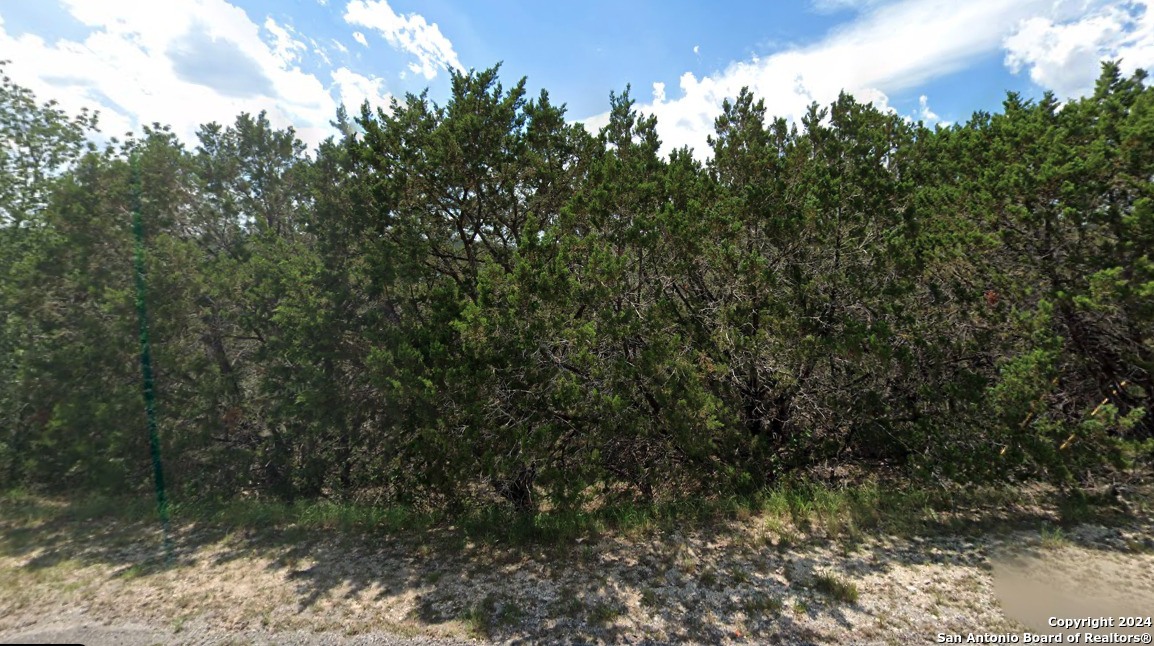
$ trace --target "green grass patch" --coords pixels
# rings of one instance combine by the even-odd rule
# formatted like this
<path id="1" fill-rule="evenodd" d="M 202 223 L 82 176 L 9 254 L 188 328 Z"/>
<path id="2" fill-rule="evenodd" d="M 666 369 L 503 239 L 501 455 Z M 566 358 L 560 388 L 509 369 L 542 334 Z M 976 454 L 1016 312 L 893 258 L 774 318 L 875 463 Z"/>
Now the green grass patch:
<path id="1" fill-rule="evenodd" d="M 717 572 L 711 568 L 705 568 L 702 572 L 699 578 L 700 585 L 707 588 L 712 588 L 716 586 L 718 582 Z"/>
<path id="2" fill-rule="evenodd" d="M 617 605 L 604 602 L 597 602 L 588 609 L 588 619 L 593 623 L 603 625 L 609 624 L 615 621 L 622 614 L 622 610 Z"/>
<path id="3" fill-rule="evenodd" d="M 582 613 L 585 609 L 585 605 L 573 587 L 566 585 L 560 589 L 556 600 L 552 605 L 554 611 L 563 616 L 570 617 L 576 617 Z"/>
<path id="4" fill-rule="evenodd" d="M 656 592 L 653 588 L 647 587 L 640 592 L 640 604 L 644 607 L 653 609 L 659 607 L 659 600 Z"/>
<path id="5" fill-rule="evenodd" d="M 124 579 L 133 579 L 140 578 L 152 573 L 153 569 L 144 564 L 135 564 L 122 569 L 116 573 L 116 577 Z"/>
<path id="6" fill-rule="evenodd" d="M 838 601 L 852 604 L 857 602 L 859 597 L 859 592 L 856 585 L 852 582 L 844 579 L 832 573 L 826 572 L 815 575 L 813 588 L 818 591 Z"/>
<path id="7" fill-rule="evenodd" d="M 420 510 L 402 505 L 386 507 L 329 500 L 286 502 L 254 498 L 223 501 L 178 501 L 171 507 L 174 524 L 194 524 L 227 532 L 276 531 L 285 540 L 303 541 L 313 532 L 369 533 L 374 534 L 437 531 L 442 538 L 461 548 L 468 543 L 509 546 L 571 546 L 583 538 L 588 546 L 605 534 L 636 536 L 690 531 L 718 523 L 758 521 L 768 530 L 752 549 L 773 545 L 784 550 L 801 543 L 803 534 L 816 532 L 858 543 L 867 532 L 879 531 L 899 535 L 916 535 L 943 531 L 969 533 L 981 531 L 981 523 L 974 520 L 985 510 L 991 518 L 1021 499 L 1020 490 L 992 487 L 933 489 L 879 484 L 875 479 L 840 488 L 797 480 L 747 494 L 704 499 L 667 500 L 650 503 L 626 501 L 589 508 L 565 508 L 527 514 L 497 503 L 459 507 L 452 512 Z M 53 499 L 22 491 L 0 493 L 0 518 L 23 528 L 50 522 L 81 523 L 99 518 L 148 523 L 156 523 L 155 499 L 146 494 L 122 497 L 96 496 Z M 1091 518 L 1106 502 L 1077 492 L 1055 500 L 1064 521 Z M 11 545 L 21 536 L 9 536 L 5 540 Z M 963 517 L 958 510 L 975 511 Z"/>
<path id="8" fill-rule="evenodd" d="M 760 616 L 769 613 L 776 613 L 781 611 L 783 607 L 783 602 L 779 598 L 763 593 L 757 593 L 743 601 L 742 608 L 746 615 L 750 617 Z"/>
<path id="9" fill-rule="evenodd" d="M 1061 529 L 1062 528 L 1043 526 L 1040 533 L 1042 547 L 1046 549 L 1059 549 L 1068 545 L 1069 541 Z"/>
<path id="10" fill-rule="evenodd" d="M 472 637 L 482 639 L 492 639 L 494 634 L 498 629 L 518 624 L 523 618 L 523 612 L 516 604 L 509 602 L 502 602 L 491 594 L 486 596 L 478 602 L 467 607 L 461 616 L 467 632 Z"/>
<path id="11" fill-rule="evenodd" d="M 497 599 L 492 595 L 488 595 L 478 602 L 467 607 L 462 614 L 461 618 L 469 635 L 475 638 L 489 639 L 494 625 L 494 620 L 497 607 Z"/>
<path id="12" fill-rule="evenodd" d="M 735 568 L 729 573 L 734 582 L 738 584 L 746 584 L 750 582 L 750 575 L 744 570 L 739 568 Z"/>

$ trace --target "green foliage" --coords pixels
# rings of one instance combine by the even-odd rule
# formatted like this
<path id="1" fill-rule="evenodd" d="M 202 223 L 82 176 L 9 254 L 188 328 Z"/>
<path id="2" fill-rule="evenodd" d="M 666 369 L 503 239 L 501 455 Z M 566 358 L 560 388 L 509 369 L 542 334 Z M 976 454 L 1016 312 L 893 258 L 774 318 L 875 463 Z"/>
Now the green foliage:
<path id="1" fill-rule="evenodd" d="M 339 527 L 402 522 L 362 517 L 362 508 L 449 512 L 481 534 L 498 525 L 518 540 L 575 537 L 613 526 L 648 527 L 735 504 L 853 534 L 889 502 L 865 489 L 840 498 L 797 483 L 817 469 L 898 473 L 936 484 L 1048 479 L 1068 489 L 1092 474 L 1150 459 L 1154 373 L 1154 101 L 1141 72 L 1128 79 L 1107 63 L 1094 95 L 1059 107 L 1051 95 L 1034 104 L 1011 93 L 1002 113 L 931 131 L 843 95 L 828 107 L 813 105 L 798 125 L 770 117 L 748 89 L 723 104 L 705 163 L 685 148 L 662 156 L 655 118 L 638 113 L 629 92 L 611 95 L 608 124 L 595 134 L 565 120 L 565 107 L 498 81 L 498 68 L 454 75 L 446 105 L 412 94 L 382 110 L 336 115 L 341 134 L 308 153 L 291 130 L 276 130 L 263 114 L 202 127 L 192 150 L 161 125 L 99 151 L 85 143 L 96 117 L 69 117 L 4 79 L 0 93 L 0 484 L 6 487 L 129 490 L 147 485 L 148 469 L 132 307 L 129 156 L 141 157 L 152 327 L 162 438 L 177 499 L 273 498 L 288 511 L 303 504 L 312 524 Z"/>

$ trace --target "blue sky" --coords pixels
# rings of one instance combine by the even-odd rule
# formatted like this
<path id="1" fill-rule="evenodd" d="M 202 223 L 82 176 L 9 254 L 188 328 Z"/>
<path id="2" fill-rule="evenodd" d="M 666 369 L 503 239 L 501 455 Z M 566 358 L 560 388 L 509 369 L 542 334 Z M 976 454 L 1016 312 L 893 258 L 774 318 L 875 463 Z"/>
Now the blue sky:
<path id="1" fill-rule="evenodd" d="M 5 0 L 0 6 L 0 59 L 10 60 L 5 73 L 72 111 L 84 106 L 101 109 L 104 132 L 113 136 L 151 122 L 168 123 L 190 143 L 200 122 L 231 122 L 238 112 L 267 110 L 276 126 L 292 126 L 312 145 L 332 133 L 329 123 L 339 103 L 387 105 L 389 98 L 429 88 L 433 100 L 446 99 L 450 69 L 480 69 L 502 61 L 502 79 L 508 86 L 526 75 L 531 94 L 547 88 L 554 101 L 567 104 L 570 118 L 594 128 L 604 123 L 609 94 L 631 84 L 641 110 L 658 115 L 660 134 L 667 147 L 689 145 L 702 154 L 721 101 L 748 85 L 765 100 L 770 114 L 797 120 L 810 102 L 829 103 L 842 90 L 911 119 L 944 124 L 966 120 L 975 110 L 998 110 L 1008 89 L 1036 98 L 1049 89 L 1065 100 L 1090 92 L 1102 58 L 1122 58 L 1124 69 L 1154 67 L 1154 16 L 1145 3 L 1092 0 L 830 0 L 710 3 L 675 0 L 588 0 L 580 4 L 475 0 Z"/>

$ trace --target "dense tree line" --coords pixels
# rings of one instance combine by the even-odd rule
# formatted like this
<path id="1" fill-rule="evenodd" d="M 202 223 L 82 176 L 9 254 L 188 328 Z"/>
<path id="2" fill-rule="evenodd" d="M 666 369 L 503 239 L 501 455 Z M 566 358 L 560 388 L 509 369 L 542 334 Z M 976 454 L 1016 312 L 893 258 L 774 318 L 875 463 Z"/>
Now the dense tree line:
<path id="1" fill-rule="evenodd" d="M 263 115 L 203 126 L 192 150 L 160 124 L 122 141 L 93 145 L 96 115 L 69 116 L 4 78 L 0 105 L 0 486 L 128 490 L 149 485 L 132 273 L 132 156 L 139 160 L 148 254 L 148 298 L 163 445 L 170 482 L 185 496 L 356 497 L 380 502 L 446 506 L 497 495 L 520 509 L 581 505 L 603 488 L 646 499 L 755 489 L 822 464 L 884 469 L 942 483 L 1042 478 L 1066 483 L 1150 453 L 1154 439 L 1154 174 L 1154 91 L 1108 62 L 1092 96 L 1061 105 L 1050 95 L 1035 103 L 1010 93 L 1001 114 L 976 113 L 966 124 L 931 129 L 843 95 L 829 107 L 813 105 L 798 125 L 771 118 L 748 90 L 724 104 L 704 164 L 683 148 L 662 157 L 654 118 L 638 114 L 628 93 L 611 97 L 609 123 L 596 134 L 566 120 L 564 107 L 499 82 L 496 69 L 453 75 L 451 99 L 439 106 L 423 94 L 334 121 L 341 134 L 309 152 L 290 130 L 274 130 Z"/>

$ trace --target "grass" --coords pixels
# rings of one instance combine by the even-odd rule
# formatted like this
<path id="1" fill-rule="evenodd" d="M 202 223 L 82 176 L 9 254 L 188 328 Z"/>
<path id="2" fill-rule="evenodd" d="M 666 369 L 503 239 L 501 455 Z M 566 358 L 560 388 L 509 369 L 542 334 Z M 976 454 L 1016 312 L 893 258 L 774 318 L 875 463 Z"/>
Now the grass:
<path id="1" fill-rule="evenodd" d="M 736 568 L 730 571 L 731 577 L 735 583 L 742 584 L 746 584 L 750 582 L 749 574 L 746 571 Z"/>
<path id="2" fill-rule="evenodd" d="M 952 527 L 955 508 L 979 507 L 983 502 L 995 510 L 1015 494 L 996 490 L 965 492 L 890 489 L 873 483 L 839 489 L 795 482 L 744 497 L 638 505 L 629 503 L 585 510 L 554 510 L 533 515 L 519 515 L 500 507 L 475 507 L 451 516 L 403 507 L 376 508 L 332 501 L 304 501 L 291 505 L 272 501 L 250 500 L 177 504 L 173 509 L 174 526 L 182 529 L 193 523 L 209 529 L 262 534 L 271 529 L 277 542 L 292 536 L 312 541 L 320 532 L 414 533 L 429 530 L 452 537 L 462 545 L 565 545 L 564 552 L 580 557 L 579 567 L 595 570 L 602 545 L 596 545 L 595 536 L 674 531 L 685 537 L 703 526 L 740 521 L 752 544 L 739 546 L 743 553 L 805 545 L 802 527 L 844 537 L 843 549 L 852 551 L 863 533 L 882 530 L 898 534 L 928 532 Z M 26 532 L 5 531 L 0 544 L 0 555 L 18 540 L 38 541 L 37 526 L 64 535 L 77 523 L 108 518 L 139 523 L 155 536 L 155 508 L 147 495 L 123 498 L 52 499 L 24 492 L 0 493 L 0 523 Z M 755 590 L 750 578 L 761 579 L 763 574 L 710 565 L 708 552 L 699 561 L 684 547 L 694 542 L 667 536 L 647 558 L 647 566 L 659 575 L 666 560 L 710 589 L 729 584 L 747 591 L 730 602 L 732 610 L 742 609 L 751 622 L 783 612 L 807 615 L 815 601 L 777 598 Z M 488 639 L 502 628 L 522 621 L 519 604 L 488 596 L 453 612 L 472 636 Z M 550 616 L 562 615 L 593 624 L 613 624 L 624 610 L 620 605 L 565 587 L 548 609 Z M 859 589 L 853 582 L 826 571 L 805 584 L 813 591 L 846 604 L 858 603 Z M 1063 518 L 1084 518 L 1094 513 L 1095 498 L 1068 496 L 1055 501 L 1065 505 Z M 664 595 L 650 586 L 639 589 L 641 606 L 655 610 L 663 607 Z M 117 575 L 126 579 L 146 577 L 155 571 L 155 564 L 126 564 Z M 1059 545 L 1064 538 L 1063 529 L 1042 528 L 1042 545 Z M 432 570 L 422 580 L 431 586 L 446 583 L 441 570 Z M 285 555 L 285 563 L 295 571 L 300 554 L 310 554 L 306 549 Z M 434 559 L 442 544 L 437 542 L 423 555 Z M 552 553 L 547 549 L 535 549 L 544 556 L 534 557 L 545 561 Z M 934 611 L 946 604 L 936 595 Z M 257 615 L 262 624 L 270 623 L 270 616 Z M 828 611 L 824 600 L 815 611 Z M 759 562 L 781 561 L 758 557 Z M 501 551 L 487 550 L 484 557 Z"/>
<path id="3" fill-rule="evenodd" d="M 1046 549 L 1059 549 L 1068 545 L 1069 541 L 1060 528 L 1055 527 L 1043 526 L 1040 533 L 1042 547 Z"/>
<path id="4" fill-rule="evenodd" d="M 640 604 L 644 607 L 653 609 L 659 607 L 659 600 L 656 592 L 653 588 L 645 587 L 640 594 Z"/>
<path id="5" fill-rule="evenodd" d="M 716 572 L 711 568 L 707 568 L 700 573 L 699 582 L 703 587 L 712 588 L 716 586 L 718 580 Z"/>
<path id="6" fill-rule="evenodd" d="M 775 613 L 780 612 L 783 607 L 782 601 L 778 598 L 762 593 L 756 593 L 742 603 L 742 608 L 747 616 L 752 617 L 769 613 Z"/>
<path id="7" fill-rule="evenodd" d="M 497 599 L 492 595 L 487 595 L 477 603 L 469 606 L 463 611 L 461 618 L 465 625 L 468 633 L 471 637 L 489 639 L 494 626 L 494 621 L 497 608 Z"/>
<path id="8" fill-rule="evenodd" d="M 596 624 L 605 625 L 614 622 L 617 618 L 621 616 L 622 610 L 616 605 L 604 602 L 597 602 L 590 607 L 588 611 L 588 617 L 591 622 Z"/>
<path id="9" fill-rule="evenodd" d="M 853 604 L 859 600 L 859 592 L 855 583 L 841 578 L 831 572 L 823 572 L 815 575 L 813 587 L 820 592 L 840 602 Z"/>
<path id="10" fill-rule="evenodd" d="M 576 617 L 584 611 L 585 605 L 578 595 L 577 591 L 573 587 L 566 585 L 559 590 L 557 600 L 554 604 L 554 609 L 562 615 L 569 617 Z"/>
<path id="11" fill-rule="evenodd" d="M 224 502 L 175 503 L 172 507 L 172 519 L 238 529 L 271 528 L 375 533 L 425 529 L 451 523 L 472 540 L 488 543 L 521 544 L 564 544 L 582 537 L 596 537 L 607 532 L 634 533 L 679 529 L 688 524 L 703 524 L 725 518 L 744 519 L 754 514 L 787 515 L 795 521 L 815 512 L 832 525 L 840 523 L 836 516 L 847 511 L 850 498 L 839 492 L 825 492 L 820 488 L 795 486 L 761 494 L 708 500 L 684 500 L 650 504 L 624 502 L 589 510 L 556 510 L 531 515 L 519 514 L 501 505 L 469 507 L 456 515 L 418 511 L 402 506 L 383 508 L 329 500 L 305 501 L 290 504 L 273 500 L 237 499 Z M 61 517 L 62 512 L 75 521 L 112 517 L 134 521 L 153 521 L 157 513 L 149 495 L 126 497 L 93 496 L 59 503 L 60 508 L 27 502 L 44 499 L 16 491 L 0 499 L 6 519 L 21 513 L 25 522 Z M 815 494 L 821 497 L 814 503 L 808 502 Z"/>
<path id="12" fill-rule="evenodd" d="M 581 548 L 589 561 L 594 555 L 591 543 L 604 534 L 635 536 L 688 531 L 719 522 L 759 520 L 766 529 L 761 541 L 784 551 L 802 542 L 801 532 L 819 531 L 855 543 L 868 531 L 879 531 L 906 536 L 943 531 L 969 533 L 980 531 L 973 518 L 954 513 L 961 508 L 995 513 L 1021 500 L 1021 494 L 1010 488 L 937 489 L 884 486 L 875 481 L 839 488 L 795 480 L 751 494 L 705 499 L 688 498 L 645 504 L 628 501 L 581 509 L 555 509 L 534 514 L 520 514 L 501 504 L 477 505 L 453 513 L 422 510 L 402 505 L 382 507 L 330 500 L 300 501 L 294 504 L 262 499 L 178 502 L 171 507 L 174 523 L 200 525 L 228 531 L 260 531 L 299 532 L 302 538 L 313 531 L 382 534 L 450 529 L 441 533 L 461 546 L 468 544 L 519 546 L 536 545 L 549 546 L 574 545 L 578 539 L 589 539 Z M 98 518 L 153 523 L 157 517 L 154 500 L 146 494 L 122 497 L 100 496 L 56 500 L 22 491 L 0 492 L 0 518 L 25 526 L 52 521 L 82 522 Z M 1085 494 L 1068 494 L 1056 500 L 1064 522 L 1093 518 L 1104 502 Z M 684 562 L 691 574 L 694 566 Z"/>
<path id="13" fill-rule="evenodd" d="M 117 574 L 118 577 L 126 579 L 133 579 L 142 577 L 150 573 L 150 568 L 143 564 L 138 563 L 125 568 L 118 573 Z"/>
<path id="14" fill-rule="evenodd" d="M 509 626 L 519 624 L 524 616 L 523 611 L 516 605 L 508 602 L 503 604 L 500 609 L 496 614 L 495 621 L 498 626 Z"/>
<path id="15" fill-rule="evenodd" d="M 1075 524 L 1093 522 L 1108 522 L 1116 513 L 1113 509 L 1114 500 L 1106 493 L 1093 493 L 1078 489 L 1073 489 L 1060 495 L 1057 500 L 1057 508 L 1061 524 L 1068 526 Z"/>

